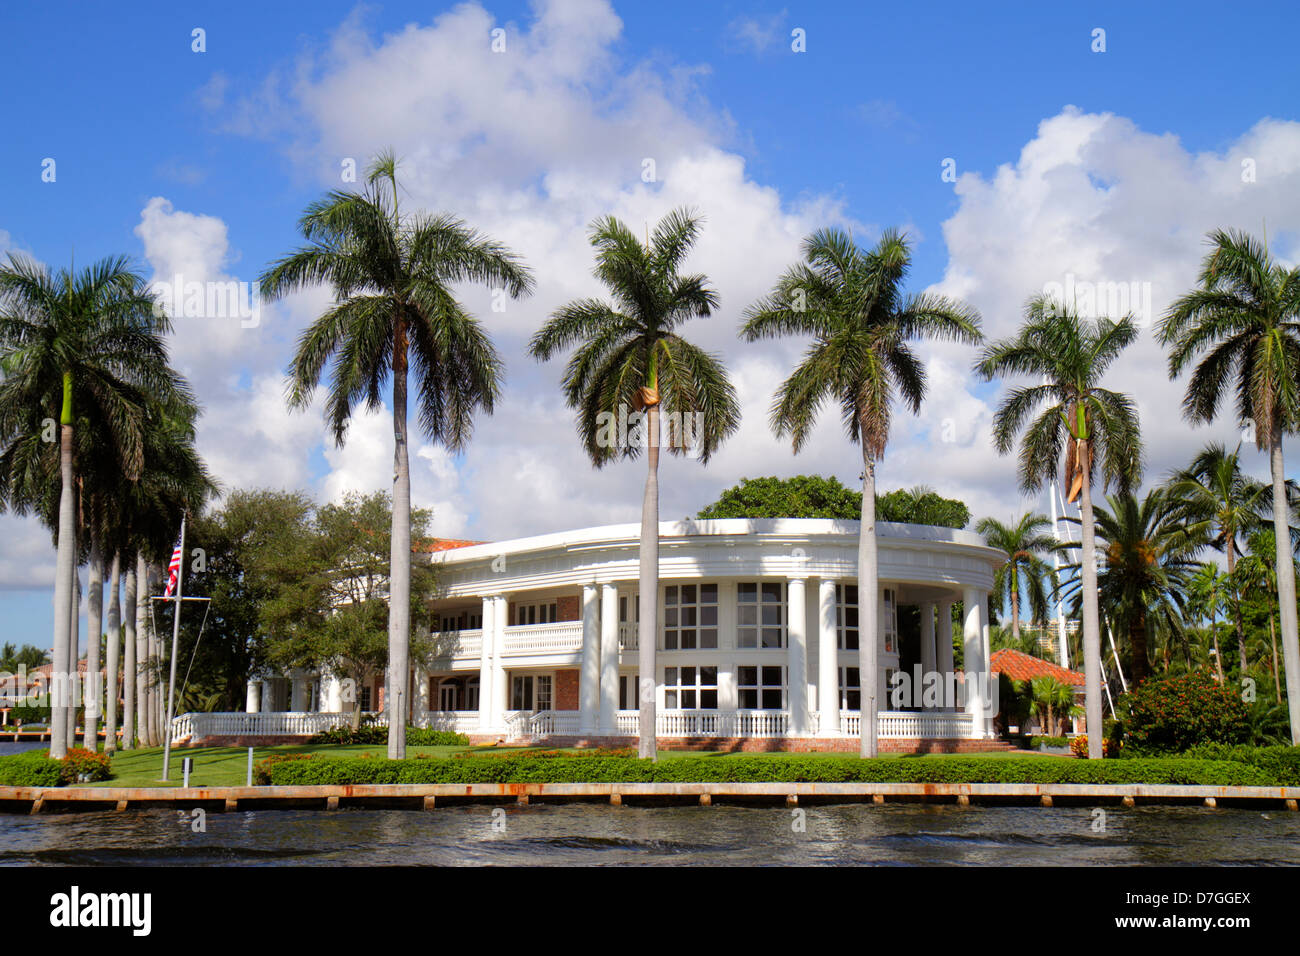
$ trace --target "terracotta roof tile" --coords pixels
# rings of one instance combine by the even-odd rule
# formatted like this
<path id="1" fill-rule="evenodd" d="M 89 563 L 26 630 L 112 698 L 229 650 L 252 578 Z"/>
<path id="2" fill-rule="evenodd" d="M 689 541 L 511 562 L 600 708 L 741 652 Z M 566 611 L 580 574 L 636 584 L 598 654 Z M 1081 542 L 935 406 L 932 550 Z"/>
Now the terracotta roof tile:
<path id="1" fill-rule="evenodd" d="M 1006 673 L 1012 680 L 1028 680 L 1040 676 L 1051 676 L 1062 683 L 1080 687 L 1084 686 L 1086 682 L 1084 675 L 1078 672 L 1064 668 L 1056 664 L 1013 649 L 1002 648 L 991 654 L 990 671 L 997 673 Z"/>

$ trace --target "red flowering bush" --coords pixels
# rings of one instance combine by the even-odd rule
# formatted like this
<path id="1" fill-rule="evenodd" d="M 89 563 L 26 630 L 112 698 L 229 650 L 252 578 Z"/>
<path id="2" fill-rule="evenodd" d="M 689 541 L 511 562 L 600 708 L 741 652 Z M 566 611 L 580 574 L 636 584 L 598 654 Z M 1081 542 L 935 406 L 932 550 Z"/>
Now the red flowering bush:
<path id="1" fill-rule="evenodd" d="M 85 748 L 74 747 L 68 749 L 61 763 L 60 778 L 64 784 L 108 780 L 111 776 L 111 767 L 110 758 L 107 754 L 95 752 Z"/>
<path id="2" fill-rule="evenodd" d="M 1089 755 L 1088 737 L 1082 733 L 1070 740 L 1070 748 L 1073 755 L 1085 760 Z M 1117 756 L 1120 749 L 1120 743 L 1110 737 L 1104 737 L 1103 742 L 1103 756 L 1109 758 Z"/>
<path id="3" fill-rule="evenodd" d="M 1129 743 L 1134 753 L 1158 753 L 1181 752 L 1196 744 L 1211 743 L 1235 744 L 1245 742 L 1250 735 L 1249 708 L 1235 689 L 1218 683 L 1206 673 L 1190 673 L 1166 679 L 1145 681 L 1129 695 L 1129 716 L 1125 723 Z"/>

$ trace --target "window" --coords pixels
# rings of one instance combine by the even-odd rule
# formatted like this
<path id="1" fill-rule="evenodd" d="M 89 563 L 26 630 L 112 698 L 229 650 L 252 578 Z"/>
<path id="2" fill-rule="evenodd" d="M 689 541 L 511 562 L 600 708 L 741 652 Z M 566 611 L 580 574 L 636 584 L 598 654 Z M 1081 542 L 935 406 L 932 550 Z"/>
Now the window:
<path id="1" fill-rule="evenodd" d="M 785 646 L 785 603 L 784 584 L 780 582 L 738 583 L 737 600 L 737 646 L 743 648 L 781 648 Z"/>
<path id="2" fill-rule="evenodd" d="M 859 646 L 859 620 L 858 589 L 856 585 L 836 584 L 836 618 L 838 649 L 843 650 L 857 650 Z"/>
<path id="3" fill-rule="evenodd" d="M 838 649 L 843 650 L 858 650 L 861 625 L 857 585 L 836 585 L 836 616 Z M 884 653 L 892 654 L 897 652 L 897 623 L 896 590 L 892 588 L 884 588 L 882 595 L 882 607 L 883 623 L 882 636 Z"/>
<path id="4" fill-rule="evenodd" d="M 474 611 L 445 611 L 434 615 L 433 632 L 456 631 L 470 629 L 482 629 L 482 616 L 481 609 Z"/>
<path id="5" fill-rule="evenodd" d="M 479 697 L 480 685 L 479 678 L 475 677 L 468 680 L 465 687 L 465 696 L 464 709 L 468 711 L 478 711 L 480 703 Z"/>
<path id="6" fill-rule="evenodd" d="M 371 687 L 367 686 L 362 686 L 359 691 L 360 705 L 361 712 L 371 712 L 372 693 Z"/>
<path id="7" fill-rule="evenodd" d="M 741 666 L 737 668 L 738 690 L 738 704 L 740 709 L 755 710 L 781 710 L 784 706 L 784 668 L 780 666 Z"/>
<path id="8" fill-rule="evenodd" d="M 708 583 L 697 585 L 676 585 L 664 587 L 664 650 L 692 650 L 702 648 L 715 649 L 718 645 L 718 589 L 716 584 Z"/>
<path id="9" fill-rule="evenodd" d="M 639 710 L 639 702 L 637 688 L 638 674 L 625 674 L 619 676 L 619 710 Z"/>
<path id="10" fill-rule="evenodd" d="M 512 709 L 518 711 L 542 711 L 552 709 L 552 677 L 548 675 L 515 675 L 512 681 Z"/>
<path id="11" fill-rule="evenodd" d="M 892 588 L 884 588 L 883 595 L 884 627 L 883 625 L 884 652 L 892 654 L 897 652 L 897 623 L 896 590 Z"/>
<path id="12" fill-rule="evenodd" d="M 515 610 L 515 626 L 555 622 L 557 618 L 557 605 L 554 601 L 549 603 L 529 604 L 517 604 Z"/>
<path id="13" fill-rule="evenodd" d="M 635 593 L 630 595 L 621 595 L 619 598 L 619 619 L 620 623 L 635 623 L 639 622 L 639 595 Z M 628 616 L 630 608 L 632 616 Z"/>
<path id="14" fill-rule="evenodd" d="M 856 667 L 840 667 L 839 674 L 840 708 L 844 710 L 856 711 L 861 709 L 860 669 Z"/>
<path id="15" fill-rule="evenodd" d="M 718 705 L 717 674 L 718 670 L 716 666 L 708 667 L 665 667 L 665 709 L 694 710 L 698 709 L 715 710 Z"/>

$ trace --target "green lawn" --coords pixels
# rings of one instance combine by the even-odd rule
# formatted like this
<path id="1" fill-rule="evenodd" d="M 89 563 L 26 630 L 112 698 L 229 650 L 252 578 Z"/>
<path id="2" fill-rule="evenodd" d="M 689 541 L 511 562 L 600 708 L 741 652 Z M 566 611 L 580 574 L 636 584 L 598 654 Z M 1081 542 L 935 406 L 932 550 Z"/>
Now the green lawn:
<path id="1" fill-rule="evenodd" d="M 190 781 L 191 786 L 241 786 L 246 784 L 247 748 L 204 747 L 172 750 L 169 784 L 161 783 L 162 748 L 115 752 L 112 759 L 113 778 L 107 781 L 77 785 L 93 787 L 146 787 L 181 786 L 182 758 L 189 757 L 195 761 Z M 386 745 L 335 745 L 319 744 L 264 747 L 254 748 L 254 761 L 260 760 L 273 754 L 310 753 L 341 757 L 357 757 L 368 753 L 380 758 L 386 755 Z M 525 751 L 531 748 L 436 746 L 408 746 L 407 754 L 411 757 L 421 754 L 437 757 L 448 757 L 457 753 L 499 753 L 507 751 Z M 724 759 L 737 755 L 715 752 L 660 750 L 660 758 L 713 757 Z M 798 754 L 776 752 L 765 754 L 744 754 L 750 757 L 759 756 L 777 759 L 796 757 L 852 757 L 852 754 L 825 752 Z M 1004 759 L 1032 755 L 1024 751 L 1013 751 L 977 755 L 982 757 Z M 962 755 L 931 754 L 912 758 L 930 760 Z M 571 750 L 576 748 L 541 748 L 530 749 Z M 1072 761 L 1073 757 L 1057 757 Z"/>

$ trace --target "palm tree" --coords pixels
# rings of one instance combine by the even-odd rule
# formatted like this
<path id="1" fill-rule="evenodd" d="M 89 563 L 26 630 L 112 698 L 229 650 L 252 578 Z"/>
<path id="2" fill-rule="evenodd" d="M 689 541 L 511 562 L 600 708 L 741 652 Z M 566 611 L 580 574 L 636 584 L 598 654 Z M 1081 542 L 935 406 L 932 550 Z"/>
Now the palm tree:
<path id="1" fill-rule="evenodd" d="M 1103 757 L 1100 631 L 1092 485 L 1095 469 L 1100 464 L 1103 487 L 1113 484 L 1125 491 L 1138 480 L 1141 468 L 1141 447 L 1136 409 L 1129 396 L 1099 387 L 1107 367 L 1139 333 L 1131 318 L 1084 320 L 1069 309 L 1041 295 L 1028 301 L 1020 335 L 989 345 L 975 368 L 987 380 L 1006 374 L 1029 375 L 1042 379 L 1044 384 L 1014 388 L 994 417 L 994 440 L 1000 455 L 1012 451 L 1018 434 L 1024 430 L 1019 466 L 1021 488 L 1034 493 L 1055 476 L 1063 458 L 1071 501 L 1078 493 L 1082 518 L 1081 595 L 1086 687 L 1086 716 L 1090 759 Z M 1036 410 L 1046 403 L 1045 411 L 1030 422 Z"/>
<path id="2" fill-rule="evenodd" d="M 805 445 L 824 401 L 837 402 L 850 440 L 860 445 L 863 464 L 863 489 L 858 556 L 858 588 L 861 620 L 878 621 L 879 589 L 875 513 L 875 470 L 887 444 L 894 399 L 900 397 L 915 415 L 926 394 L 925 366 L 911 348 L 910 340 L 925 337 L 976 343 L 982 341 L 978 312 L 961 302 L 926 293 L 904 296 L 902 285 L 911 264 L 906 237 L 893 230 L 886 231 L 873 249 L 862 251 L 843 230 L 823 229 L 803 240 L 804 261 L 791 266 L 778 280 L 772 293 L 747 308 L 741 334 L 748 341 L 790 335 L 811 336 L 813 340 L 801 363 L 779 388 L 771 410 L 771 423 L 778 437 L 790 436 L 796 453 Z M 865 757 L 877 754 L 879 639 L 859 641 L 861 685 L 861 754 Z"/>
<path id="3" fill-rule="evenodd" d="M 991 517 L 982 518 L 976 525 L 976 531 L 984 536 L 989 546 L 1004 552 L 1006 561 L 995 574 L 994 589 L 1000 599 L 1009 601 L 1012 618 L 1012 640 L 1018 647 L 1020 640 L 1020 599 L 1022 592 L 1028 600 L 1032 618 L 1036 623 L 1047 617 L 1047 592 L 1043 583 L 1050 580 L 1055 587 L 1056 572 L 1041 557 L 1056 550 L 1056 542 L 1053 536 L 1042 532 L 1051 520 L 1042 514 L 1025 513 L 1014 525 L 1004 524 Z"/>
<path id="4" fill-rule="evenodd" d="M 114 467 L 129 476 L 140 473 L 144 407 L 149 397 L 186 391 L 168 365 L 163 335 L 170 327 L 165 316 L 154 314 L 154 299 L 124 258 L 107 258 L 80 272 L 65 269 L 53 274 L 32 260 L 11 254 L 0 275 L 0 414 L 0 497 L 21 513 L 38 509 L 52 483 L 41 486 L 38 477 L 51 474 L 50 455 L 41 447 L 47 422 L 59 422 L 58 505 L 43 517 L 57 529 L 53 671 L 56 686 L 76 675 L 75 649 L 69 652 L 68 639 L 75 617 L 73 582 L 77 558 L 75 545 L 78 436 L 95 436 L 114 453 Z M 69 719 L 65 705 L 52 708 L 51 759 L 65 756 Z"/>
<path id="5" fill-rule="evenodd" d="M 699 234 L 702 218 L 687 210 L 674 210 L 664 217 L 643 244 L 625 224 L 612 216 L 595 220 L 589 237 L 596 250 L 595 275 L 612 294 L 613 303 L 593 298 L 572 301 L 554 312 L 529 343 L 532 356 L 544 361 L 576 345 L 561 382 L 568 406 L 577 410 L 577 427 L 586 453 L 597 469 L 619 458 L 635 458 L 645 445 L 647 461 L 640 540 L 638 652 L 640 673 L 639 712 L 639 756 L 656 759 L 656 647 L 658 638 L 659 520 L 658 468 L 661 444 L 661 408 L 667 411 L 670 454 L 694 453 L 705 463 L 739 424 L 736 394 L 718 358 L 683 339 L 677 330 L 687 319 L 709 317 L 719 303 L 705 276 L 679 272 Z M 643 438 L 622 439 L 614 422 L 635 422 Z"/>
<path id="6" fill-rule="evenodd" d="M 1198 287 L 1175 301 L 1160 323 L 1159 338 L 1169 349 L 1169 375 L 1174 379 L 1196 362 L 1183 402 L 1185 417 L 1196 424 L 1213 420 L 1229 379 L 1235 380 L 1238 419 L 1253 422 L 1257 447 L 1269 453 L 1273 497 L 1272 508 L 1279 569 L 1290 569 L 1289 534 L 1282 438 L 1300 424 L 1300 266 L 1288 270 L 1271 257 L 1266 246 L 1243 232 L 1218 230 L 1208 236 L 1212 249 L 1203 261 Z M 1277 575 L 1287 692 L 1293 744 L 1300 745 L 1300 642 L 1297 637 L 1296 575 L 1288 570 Z"/>
<path id="7" fill-rule="evenodd" d="M 1244 589 L 1263 588 L 1268 595 L 1270 604 L 1269 623 L 1272 674 L 1275 682 L 1275 698 L 1280 705 L 1282 698 L 1278 662 L 1276 632 L 1274 625 L 1274 609 L 1277 601 L 1276 550 L 1274 532 L 1271 527 L 1265 527 L 1257 530 L 1247 537 L 1247 552 L 1237 564 L 1233 586 L 1237 593 Z"/>
<path id="8" fill-rule="evenodd" d="M 1222 606 L 1222 597 L 1225 585 L 1224 579 L 1218 568 L 1212 564 L 1203 564 L 1192 576 L 1187 585 L 1188 610 L 1198 618 L 1208 621 L 1208 631 L 1212 646 L 1218 683 L 1224 683 L 1222 660 L 1217 637 L 1217 618 Z M 1191 668 L 1190 646 L 1184 642 L 1185 649 L 1188 655 L 1188 664 Z"/>
<path id="9" fill-rule="evenodd" d="M 1049 675 L 1041 675 L 1028 681 L 1028 689 L 1033 705 L 1044 719 L 1043 724 L 1047 736 L 1060 736 L 1059 718 L 1069 717 L 1074 709 L 1074 688 Z"/>
<path id="10" fill-rule="evenodd" d="M 1174 474 L 1168 484 L 1171 499 L 1177 502 L 1180 520 L 1189 522 L 1189 532 L 1204 533 L 1215 548 L 1225 554 L 1239 655 L 1241 675 L 1246 677 L 1248 665 L 1237 583 L 1234 572 L 1238 558 L 1242 553 L 1238 543 L 1239 537 L 1250 532 L 1260 524 L 1260 512 L 1265 506 L 1266 486 L 1249 478 L 1240 469 L 1240 445 L 1230 454 L 1222 444 L 1212 443 L 1201 450 L 1187 468 Z"/>
<path id="11" fill-rule="evenodd" d="M 1134 687 L 1151 674 L 1148 648 L 1153 631 L 1157 629 L 1172 637 L 1181 634 L 1184 627 L 1185 598 L 1189 581 L 1201 566 L 1194 558 L 1207 542 L 1207 530 L 1199 523 L 1184 524 L 1181 505 L 1164 489 L 1156 488 L 1140 500 L 1130 493 L 1108 496 L 1108 507 L 1094 506 L 1097 534 L 1104 543 L 1104 565 L 1098 572 L 1099 599 L 1115 628 L 1129 637 Z M 1070 542 L 1061 547 L 1074 549 L 1078 543 Z M 1068 566 L 1077 575 L 1078 565 Z"/>
<path id="12" fill-rule="evenodd" d="M 389 610 L 388 757 L 404 757 L 409 663 L 411 535 L 407 410 L 409 373 L 416 374 L 420 429 L 430 440 L 459 451 L 470 437 L 475 410 L 491 412 L 499 395 L 502 363 L 482 325 L 453 297 L 451 286 L 465 281 L 501 286 L 514 298 L 531 292 L 532 275 L 513 253 L 449 215 L 400 214 L 395 157 L 384 152 L 370 165 L 363 193 L 334 191 L 308 207 L 298 224 L 308 244 L 276 262 L 260 278 L 260 293 L 269 300 L 325 282 L 334 288 L 336 303 L 302 333 L 289 371 L 291 408 L 308 406 L 328 362 L 334 359 L 326 411 L 337 444 L 343 445 L 354 407 L 363 400 L 370 411 L 382 408 L 382 390 L 391 375 L 395 448 Z"/>

